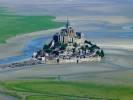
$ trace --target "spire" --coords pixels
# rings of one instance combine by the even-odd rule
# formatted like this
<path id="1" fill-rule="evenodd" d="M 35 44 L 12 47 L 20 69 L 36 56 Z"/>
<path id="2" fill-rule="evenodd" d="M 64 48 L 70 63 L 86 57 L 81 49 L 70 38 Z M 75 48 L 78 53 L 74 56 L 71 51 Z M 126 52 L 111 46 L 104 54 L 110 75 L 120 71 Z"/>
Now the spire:
<path id="1" fill-rule="evenodd" d="M 67 30 L 70 25 L 68 18 L 67 16 L 67 21 L 66 26 Z"/>

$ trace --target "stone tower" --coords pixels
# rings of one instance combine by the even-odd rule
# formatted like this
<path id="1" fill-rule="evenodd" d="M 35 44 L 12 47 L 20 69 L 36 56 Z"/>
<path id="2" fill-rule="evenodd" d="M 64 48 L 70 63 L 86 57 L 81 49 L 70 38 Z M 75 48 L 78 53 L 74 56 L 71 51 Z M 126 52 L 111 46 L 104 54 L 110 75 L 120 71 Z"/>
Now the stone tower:
<path id="1" fill-rule="evenodd" d="M 65 27 L 66 28 L 61 29 L 61 30 L 58 35 L 57 33 L 53 38 L 56 42 L 66 43 L 70 42 L 74 42 L 74 41 L 76 34 L 74 31 L 74 30 L 70 25 L 68 18 L 67 17 L 67 21 Z"/>

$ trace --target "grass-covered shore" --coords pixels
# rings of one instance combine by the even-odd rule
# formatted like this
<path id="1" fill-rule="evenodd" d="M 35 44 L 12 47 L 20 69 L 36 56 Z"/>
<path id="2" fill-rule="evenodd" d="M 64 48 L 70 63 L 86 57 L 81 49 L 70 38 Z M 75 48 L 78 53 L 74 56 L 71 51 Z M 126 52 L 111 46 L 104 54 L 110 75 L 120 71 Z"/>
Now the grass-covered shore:
<path id="1" fill-rule="evenodd" d="M 14 91 L 15 94 L 24 94 L 26 95 L 26 100 L 78 100 L 76 99 L 81 100 L 84 98 L 88 98 L 95 100 L 104 100 L 102 99 L 109 100 L 132 100 L 133 96 L 133 88 L 130 86 L 112 85 L 108 85 L 95 83 L 85 82 L 73 82 L 59 81 L 51 79 L 46 79 L 48 80 L 42 79 L 37 79 L 35 80 L 25 80 L 9 81 L 2 83 L 2 86 L 8 90 L 13 91 Z M 21 97 L 23 95 L 19 96 Z"/>
<path id="2" fill-rule="evenodd" d="M 7 38 L 22 34 L 29 33 L 29 32 L 33 32 L 37 31 L 50 29 L 55 28 L 61 27 L 64 23 L 60 22 L 56 22 L 54 21 L 55 17 L 51 16 L 25 16 L 15 15 L 11 15 L 10 11 L 8 15 L 8 13 L 5 9 L 1 8 L 0 9 L 0 43 L 4 43 Z"/>

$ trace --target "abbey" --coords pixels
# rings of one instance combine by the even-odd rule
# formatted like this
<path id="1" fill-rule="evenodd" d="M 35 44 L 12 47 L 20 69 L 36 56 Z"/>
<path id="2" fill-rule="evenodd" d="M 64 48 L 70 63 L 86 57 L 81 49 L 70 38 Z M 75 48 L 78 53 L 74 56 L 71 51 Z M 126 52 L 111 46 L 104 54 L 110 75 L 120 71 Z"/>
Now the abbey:
<path id="1" fill-rule="evenodd" d="M 72 29 L 72 25 L 71 27 L 70 24 L 68 20 L 67 21 L 66 25 L 64 29 L 60 29 L 62 30 L 60 32 L 55 34 L 53 37 L 54 42 L 68 43 L 72 43 L 77 42 L 75 43 L 82 44 L 84 41 L 84 34 L 79 32 L 75 32 L 73 28 Z"/>
<path id="2" fill-rule="evenodd" d="M 43 63 L 50 64 L 54 64 L 59 63 L 57 64 L 68 63 L 78 63 L 94 61 L 100 61 L 103 56 L 104 58 L 104 53 L 102 49 L 96 45 L 92 43 L 86 39 L 85 38 L 83 33 L 79 32 L 75 32 L 75 31 L 70 24 L 68 20 L 67 21 L 65 27 L 58 32 L 53 35 L 53 38 L 49 44 L 45 44 L 41 50 L 39 50 L 33 54 L 33 59 L 42 61 Z"/>

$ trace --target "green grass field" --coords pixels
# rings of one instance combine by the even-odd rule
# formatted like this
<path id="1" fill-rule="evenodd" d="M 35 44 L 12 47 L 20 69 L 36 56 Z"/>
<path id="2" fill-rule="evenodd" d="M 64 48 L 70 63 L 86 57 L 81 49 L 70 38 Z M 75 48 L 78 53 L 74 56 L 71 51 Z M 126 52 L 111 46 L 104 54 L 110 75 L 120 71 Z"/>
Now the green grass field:
<path id="1" fill-rule="evenodd" d="M 26 16 L 12 15 L 9 13 L 8 15 L 8 12 L 4 9 L 0 8 L 0 43 L 6 42 L 5 41 L 6 39 L 10 37 L 18 35 L 27 33 L 32 32 L 43 30 L 45 30 L 55 28 L 61 27 L 64 23 L 52 21 L 56 18 L 55 17 L 49 16 Z"/>
<path id="2" fill-rule="evenodd" d="M 27 100 L 81 100 L 84 98 L 91 98 L 94 100 L 104 100 L 102 99 L 109 100 L 132 100 L 133 96 L 133 87 L 128 86 L 112 85 L 106 85 L 95 83 L 73 82 L 58 81 L 52 80 L 29 80 L 25 81 L 15 81 L 5 82 L 3 86 L 9 90 L 12 90 L 16 92 L 16 93 L 18 92 L 27 93 L 28 95 L 26 99 Z"/>

